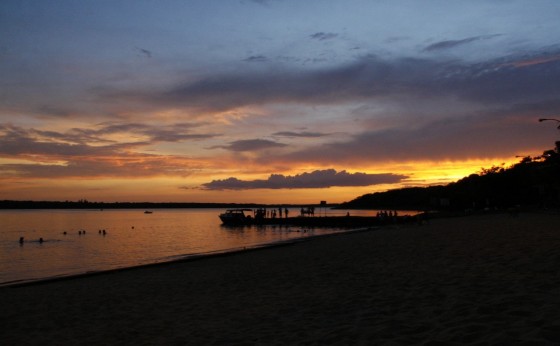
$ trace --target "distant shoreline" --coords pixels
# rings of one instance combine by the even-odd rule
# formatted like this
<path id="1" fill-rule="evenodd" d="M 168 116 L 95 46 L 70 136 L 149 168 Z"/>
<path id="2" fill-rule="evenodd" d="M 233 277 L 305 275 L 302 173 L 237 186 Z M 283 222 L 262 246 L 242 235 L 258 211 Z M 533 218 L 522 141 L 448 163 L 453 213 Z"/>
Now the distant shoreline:
<path id="1" fill-rule="evenodd" d="M 319 204 L 268 204 L 246 203 L 210 203 L 188 202 L 101 202 L 79 201 L 25 201 L 3 200 L 0 203 L 0 210 L 3 209 L 156 209 L 189 208 L 257 208 L 268 208 L 287 207 L 298 208 L 304 206 L 319 206 Z M 323 206 L 327 208 L 334 208 L 340 204 L 328 204 Z"/>

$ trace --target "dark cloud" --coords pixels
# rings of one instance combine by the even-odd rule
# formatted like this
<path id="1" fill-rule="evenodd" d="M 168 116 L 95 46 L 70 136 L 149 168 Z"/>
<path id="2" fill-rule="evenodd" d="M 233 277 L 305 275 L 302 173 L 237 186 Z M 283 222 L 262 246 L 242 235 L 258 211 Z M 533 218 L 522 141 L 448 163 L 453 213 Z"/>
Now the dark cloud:
<path id="1" fill-rule="evenodd" d="M 440 68 L 438 63 L 420 60 L 404 60 L 397 63 L 389 63 L 380 59 L 367 57 L 352 64 L 332 69 L 303 73 L 299 71 L 270 71 L 266 73 L 245 73 L 237 75 L 222 75 L 175 87 L 158 95 L 141 93 L 133 96 L 139 100 L 151 99 L 168 105 L 173 104 L 215 110 L 221 110 L 253 104 L 261 104 L 276 102 L 329 103 L 369 98 L 401 90 L 404 87 L 422 90 L 425 83 L 429 83 L 434 78 L 433 73 Z"/>
<path id="2" fill-rule="evenodd" d="M 178 123 L 170 125 L 151 125 L 135 123 L 121 123 L 111 122 L 98 124 L 90 128 L 73 128 L 63 132 L 39 130 L 32 128 L 28 129 L 7 124 L 0 124 L 0 151 L 6 154 L 20 152 L 27 150 L 31 153 L 39 154 L 52 153 L 59 151 L 61 155 L 74 155 L 107 149 L 111 151 L 122 146 L 128 147 L 133 146 L 143 146 L 163 142 L 176 142 L 202 140 L 220 136 L 219 134 L 205 133 L 192 133 L 193 129 L 200 125 L 192 124 Z M 119 143 L 110 136 L 115 134 L 131 135 L 142 138 L 126 143 Z"/>
<path id="3" fill-rule="evenodd" d="M 393 37 L 389 37 L 386 39 L 385 40 L 386 43 L 392 43 L 404 41 L 412 39 L 411 38 L 407 36 L 391 36 Z"/>
<path id="4" fill-rule="evenodd" d="M 247 1 L 251 2 L 261 5 L 267 5 L 271 3 L 276 0 L 249 0 Z"/>
<path id="5" fill-rule="evenodd" d="M 287 145 L 269 140 L 257 139 L 252 139 L 250 140 L 241 140 L 235 141 L 225 146 L 215 146 L 210 149 L 216 148 L 220 148 L 232 151 L 239 152 L 251 152 L 256 151 L 273 148 L 285 147 Z"/>
<path id="6" fill-rule="evenodd" d="M 310 138 L 314 138 L 328 136 L 328 134 L 316 132 L 310 132 L 304 131 L 300 132 L 284 131 L 280 131 L 282 132 L 277 132 L 272 134 L 272 136 L 285 137 L 293 137 Z"/>
<path id="7" fill-rule="evenodd" d="M 0 124 L 0 154 L 12 156 L 17 154 L 34 155 L 56 155 L 60 157 L 67 157 L 87 155 L 98 155 L 102 156 L 118 154 L 123 151 L 160 142 L 178 142 L 188 140 L 198 140 L 218 136 L 213 134 L 192 134 L 187 132 L 193 125 L 179 123 L 171 126 L 152 126 L 140 124 L 106 123 L 95 128 L 89 129 L 74 128 L 64 133 L 53 131 L 45 131 L 33 129 L 27 129 L 17 126 L 6 124 Z M 104 135 L 133 133 L 146 136 L 146 139 L 129 142 L 118 143 L 113 140 L 105 139 Z"/>
<path id="8" fill-rule="evenodd" d="M 146 49 L 141 48 L 137 47 L 135 47 L 136 51 L 143 56 L 147 58 L 151 58 L 152 56 L 152 52 Z"/>
<path id="9" fill-rule="evenodd" d="M 294 176 L 285 176 L 281 174 L 272 174 L 267 180 L 252 180 L 248 181 L 240 180 L 234 177 L 222 180 L 216 180 L 202 185 L 203 189 L 214 190 L 236 190 L 259 189 L 287 189 L 310 188 L 326 188 L 336 186 L 367 186 L 379 184 L 384 184 L 397 183 L 406 178 L 408 176 L 393 174 L 378 174 L 356 173 L 350 173 L 343 171 L 338 172 L 332 168 L 325 170 L 317 170 L 310 173 L 299 174 Z"/>
<path id="10" fill-rule="evenodd" d="M 488 35 L 476 36 L 462 39 L 458 40 L 450 40 L 440 41 L 432 44 L 424 48 L 424 51 L 433 51 L 449 49 L 468 44 L 477 41 L 490 39 L 502 35 L 500 34 L 495 34 L 493 35 Z"/>
<path id="11" fill-rule="evenodd" d="M 59 158 L 81 156 L 102 156 L 113 155 L 125 149 L 130 149 L 136 146 L 147 145 L 147 142 L 124 143 L 105 145 L 89 145 L 85 143 L 89 135 L 81 136 L 75 133 L 71 133 L 66 135 L 52 131 L 40 131 L 33 129 L 24 129 L 20 127 L 8 125 L 0 125 L 0 155 L 7 157 L 14 157 L 17 155 L 55 157 Z"/>
<path id="12" fill-rule="evenodd" d="M 75 177 L 84 178 L 113 176 L 118 177 L 144 177 L 160 175 L 189 175 L 192 170 L 200 167 L 196 160 L 181 157 L 143 153 L 139 151 L 152 142 L 144 141 L 117 143 L 112 141 L 108 144 L 98 140 L 92 146 L 91 137 L 96 138 L 100 132 L 109 133 L 118 133 L 125 128 L 140 129 L 141 125 L 114 125 L 103 128 L 93 135 L 90 130 L 74 129 L 66 133 L 59 133 L 52 131 L 40 131 L 33 129 L 27 129 L 10 125 L 0 124 L 0 157 L 4 158 L 25 160 L 37 163 L 21 164 L 0 164 L 0 176 L 7 177 L 12 176 L 45 178 L 66 177 Z M 172 135 L 165 133 L 158 135 L 168 140 Z M 152 140 L 158 137 L 154 134 Z"/>
<path id="13" fill-rule="evenodd" d="M 283 152 L 270 152 L 257 158 L 265 162 L 314 162 L 322 164 L 368 162 L 373 163 L 388 159 L 461 159 L 515 155 L 526 148 L 547 144 L 529 129 L 538 117 L 558 117 L 560 106 L 557 101 L 560 89 L 560 49 L 551 49 L 530 55 L 515 55 L 478 63 L 471 63 L 457 60 L 439 61 L 431 59 L 387 59 L 376 56 L 364 56 L 353 63 L 333 68 L 309 71 L 270 70 L 236 74 L 220 75 L 179 86 L 158 94 L 136 94 L 138 99 L 162 102 L 167 106 L 188 107 L 211 107 L 211 111 L 271 103 L 297 103 L 313 105 L 327 105 L 354 102 L 373 103 L 380 101 L 385 107 L 397 109 L 386 116 L 397 115 L 389 128 L 379 129 L 366 126 L 349 141 L 326 144 L 287 154 Z M 235 141 L 221 148 L 236 152 L 253 151 L 285 146 L 285 144 L 264 140 Z M 310 137 L 318 134 L 305 132 L 283 131 L 274 136 Z M 424 109 L 414 104 L 427 102 L 430 106 Z M 512 141 L 512 137 L 524 139 Z"/>
<path id="14" fill-rule="evenodd" d="M 89 155 L 81 155 L 65 160 L 59 156 L 55 157 L 51 160 L 47 157 L 39 164 L 0 164 L 0 176 L 5 177 L 12 176 L 42 178 L 80 178 L 133 177 L 174 176 L 187 176 L 200 167 L 194 167 L 191 162 L 165 156 L 121 152 L 103 156 L 98 151 Z M 22 154 L 21 158 L 28 158 Z M 94 158 L 94 154 L 100 154 Z"/>
<path id="15" fill-rule="evenodd" d="M 456 95 L 464 99 L 484 104 L 507 105 L 524 102 L 546 102 L 556 97 L 560 92 L 560 60 L 552 60 L 545 64 L 526 65 L 519 67 L 509 64 L 502 64 L 498 61 L 466 67 L 463 71 L 458 71 L 458 76 L 451 76 L 441 83 L 442 87 L 447 88 Z M 518 59 L 510 59 L 515 62 Z"/>
<path id="16" fill-rule="evenodd" d="M 36 108 L 36 113 L 38 114 L 56 117 L 65 118 L 70 117 L 76 112 L 72 112 L 71 110 L 60 107 L 56 107 L 49 105 L 43 105 Z"/>
<path id="17" fill-rule="evenodd" d="M 191 130 L 199 126 L 198 124 L 191 124 L 179 123 L 168 125 L 157 126 L 135 123 L 108 123 L 95 132 L 99 134 L 124 133 L 132 133 L 142 135 L 149 137 L 151 142 L 177 142 L 193 140 L 199 140 L 212 138 L 220 135 L 217 134 L 211 134 L 205 133 L 201 134 L 195 133 L 191 133 Z"/>
<path id="18" fill-rule="evenodd" d="M 109 122 L 100 124 L 96 128 L 88 129 L 72 129 L 72 132 L 76 132 L 92 138 L 98 138 L 105 135 L 116 134 L 131 134 L 142 135 L 148 137 L 148 141 L 153 143 L 160 142 L 177 142 L 193 140 L 199 140 L 212 138 L 220 135 L 217 134 L 210 134 L 206 133 L 200 134 L 191 132 L 191 130 L 199 126 L 198 124 L 193 124 L 177 123 L 169 125 L 151 125 L 136 123 L 115 123 Z"/>
<path id="19" fill-rule="evenodd" d="M 458 161 L 476 158 L 514 157 L 523 153 L 527 148 L 539 143 L 541 148 L 551 147 L 552 142 L 551 138 L 543 138 L 543 126 L 537 122 L 537 118 L 519 112 L 517 116 L 511 116 L 506 109 L 496 114 L 486 114 L 431 121 L 421 125 L 414 124 L 374 131 L 365 131 L 344 142 L 329 143 L 274 157 L 264 157 L 259 159 L 286 162 L 314 163 L 319 165 L 336 163 L 340 165 L 350 165 L 356 162 L 364 164 L 374 164 L 380 162 L 416 161 L 417 160 Z M 556 104 L 556 109 L 560 111 L 560 104 Z"/>
<path id="20" fill-rule="evenodd" d="M 286 102 L 317 104 L 330 104 L 380 98 L 387 101 L 393 97 L 450 98 L 483 104 L 488 103 L 508 104 L 514 102 L 556 98 L 559 92 L 560 78 L 560 61 L 548 59 L 546 64 L 525 65 L 521 68 L 507 64 L 520 59 L 514 56 L 481 63 L 468 63 L 455 60 L 443 61 L 407 58 L 389 60 L 374 56 L 365 56 L 350 64 L 332 68 L 307 72 L 284 70 L 272 70 L 220 75 L 177 86 L 161 93 L 135 93 L 127 95 L 141 101 L 157 102 L 170 106 L 184 107 L 220 111 L 250 105 L 260 105 L 269 103 Z"/>
<path id="21" fill-rule="evenodd" d="M 311 35 L 310 34 L 310 38 L 317 40 L 323 41 L 324 40 L 328 40 L 336 38 L 339 35 L 335 33 L 318 32 Z"/>
<path id="22" fill-rule="evenodd" d="M 261 55 L 258 55 L 254 56 L 250 56 L 245 59 L 244 60 L 244 61 L 249 62 L 265 62 L 268 60 L 266 56 Z"/>

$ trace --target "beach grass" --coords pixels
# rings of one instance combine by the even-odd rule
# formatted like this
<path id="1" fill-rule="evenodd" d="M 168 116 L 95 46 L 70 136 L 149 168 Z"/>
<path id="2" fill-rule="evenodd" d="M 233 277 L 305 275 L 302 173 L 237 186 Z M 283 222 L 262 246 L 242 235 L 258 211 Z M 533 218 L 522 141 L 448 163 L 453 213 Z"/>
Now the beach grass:
<path id="1" fill-rule="evenodd" d="M 541 345 L 560 344 L 560 220 L 559 214 L 523 213 L 518 216 L 495 214 L 436 219 L 427 224 L 391 226 L 373 230 L 319 238 L 284 246 L 102 274 L 15 287 L 0 287 L 0 339 L 7 345 L 169 345 L 373 345 L 394 345 L 413 344 L 436 345 L 470 344 L 485 345 Z"/>

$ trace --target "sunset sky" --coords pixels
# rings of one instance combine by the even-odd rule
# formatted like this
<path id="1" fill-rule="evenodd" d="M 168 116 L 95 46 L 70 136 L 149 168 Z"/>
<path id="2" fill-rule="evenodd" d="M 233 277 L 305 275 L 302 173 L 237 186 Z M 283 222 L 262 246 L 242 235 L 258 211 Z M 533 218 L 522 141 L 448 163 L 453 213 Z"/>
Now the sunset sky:
<path id="1" fill-rule="evenodd" d="M 495 165 L 519 162 L 516 156 L 537 155 L 553 147 L 560 134 L 554 123 L 538 123 L 538 117 L 560 118 L 560 0 L 505 1 L 285 0 L 44 1 L 2 0 L 0 4 L 0 199 L 45 200 L 221 202 L 294 203 L 345 202 L 366 193 L 407 186 L 421 186 L 446 183 Z"/>

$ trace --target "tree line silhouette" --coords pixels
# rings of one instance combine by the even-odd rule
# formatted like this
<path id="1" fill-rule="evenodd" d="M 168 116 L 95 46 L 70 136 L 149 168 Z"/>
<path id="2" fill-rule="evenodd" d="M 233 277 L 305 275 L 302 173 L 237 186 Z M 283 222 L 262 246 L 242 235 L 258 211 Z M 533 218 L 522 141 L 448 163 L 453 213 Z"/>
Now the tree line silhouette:
<path id="1" fill-rule="evenodd" d="M 542 155 L 534 157 L 528 156 L 522 158 L 520 162 L 507 167 L 503 165 L 489 168 L 483 168 L 478 173 L 470 175 L 452 183 L 437 186 L 404 188 L 363 195 L 351 201 L 340 204 L 340 208 L 357 209 L 377 209 L 381 208 L 398 209 L 433 210 L 446 210 L 455 211 L 460 210 L 505 209 L 523 207 L 555 208 L 560 206 L 560 141 L 557 141 L 555 149 L 544 151 Z"/>

